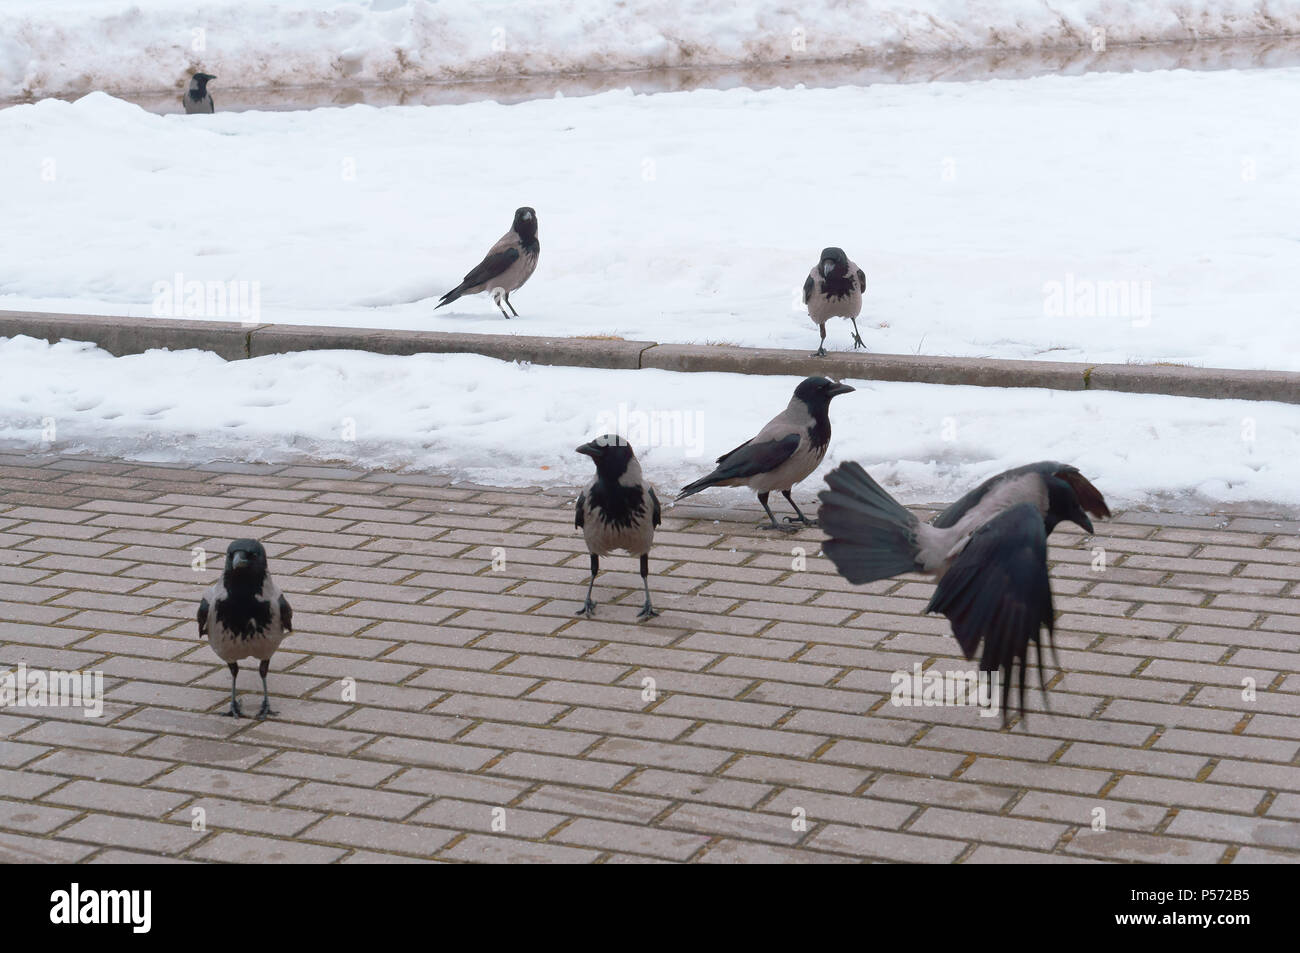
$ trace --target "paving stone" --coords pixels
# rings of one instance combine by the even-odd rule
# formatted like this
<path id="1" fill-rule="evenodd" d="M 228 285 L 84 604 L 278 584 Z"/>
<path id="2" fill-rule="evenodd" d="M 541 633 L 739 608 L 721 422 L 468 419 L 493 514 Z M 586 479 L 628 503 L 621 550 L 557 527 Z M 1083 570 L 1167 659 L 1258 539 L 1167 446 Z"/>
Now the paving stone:
<path id="1" fill-rule="evenodd" d="M 641 599 L 634 561 L 617 561 L 600 580 L 598 618 L 574 619 L 588 572 L 569 491 L 456 486 L 443 474 L 362 473 L 329 466 L 147 466 L 53 454 L 0 458 L 0 664 L 103 671 L 107 699 L 99 720 L 63 708 L 0 713 L 0 860 L 120 862 L 809 862 L 908 861 L 985 863 L 1204 862 L 1273 863 L 1300 861 L 1294 830 L 1300 815 L 1299 523 L 1256 515 L 1117 513 L 1095 540 L 1064 528 L 1051 539 L 1061 677 L 1052 686 L 1053 715 L 1034 710 L 1008 730 L 968 709 L 892 707 L 891 676 L 915 663 L 962 666 L 946 620 L 922 612 L 934 584 L 915 575 L 854 588 L 812 547 L 805 572 L 792 571 L 789 540 L 760 536 L 752 500 L 734 510 L 696 502 L 671 510 L 652 559 L 663 616 L 644 625 L 632 620 Z M 274 661 L 277 719 L 228 719 L 225 668 L 193 634 L 193 600 L 220 568 L 190 569 L 193 545 L 217 558 L 231 537 L 261 525 L 275 574 L 295 603 L 297 631 Z M 1107 547 L 1108 571 L 1092 573 L 1092 545 Z M 507 569 L 493 570 L 494 546 L 507 547 Z M 1096 807 L 1106 809 L 1107 831 L 1091 830 Z M 207 831 L 190 830 L 195 808 L 205 810 Z M 505 809 L 506 831 L 492 830 L 492 809 Z M 1256 700 L 1241 699 L 1242 679 L 1255 679 Z M 243 691 L 257 692 L 255 672 L 246 670 Z"/>

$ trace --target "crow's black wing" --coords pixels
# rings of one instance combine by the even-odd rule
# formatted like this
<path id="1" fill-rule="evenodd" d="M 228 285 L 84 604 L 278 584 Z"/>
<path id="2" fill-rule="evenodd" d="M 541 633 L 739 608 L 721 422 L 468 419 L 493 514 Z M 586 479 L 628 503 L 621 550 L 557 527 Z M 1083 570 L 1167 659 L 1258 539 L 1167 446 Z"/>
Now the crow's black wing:
<path id="1" fill-rule="evenodd" d="M 778 440 L 765 441 L 761 443 L 747 442 L 721 458 L 713 476 L 719 479 L 726 479 L 748 477 L 774 470 L 792 456 L 800 443 L 800 434 L 792 433 Z"/>
<path id="2" fill-rule="evenodd" d="M 575 520 L 574 524 L 575 528 L 583 528 L 584 524 L 585 493 L 581 493 L 577 500 L 575 514 Z"/>
<path id="3" fill-rule="evenodd" d="M 678 499 L 730 479 L 743 479 L 774 470 L 791 457 L 800 444 L 800 434 L 792 433 L 778 440 L 769 440 L 761 443 L 747 442 L 719 458 L 718 465 L 713 472 L 683 488 Z"/>
<path id="4" fill-rule="evenodd" d="M 945 614 L 966 657 L 972 659 L 982 642 L 980 670 L 1002 672 L 1004 699 L 1010 700 L 1012 678 L 1018 667 L 1019 709 L 1023 712 L 1025 673 L 1029 643 L 1037 645 L 1040 685 L 1044 684 L 1040 627 L 1047 627 L 1050 642 L 1054 624 L 1052 595 L 1046 560 L 1047 548 L 1045 528 L 1041 514 L 1033 504 L 1023 502 L 1000 513 L 975 532 L 939 582 L 926 611 Z"/>
<path id="5" fill-rule="evenodd" d="M 809 274 L 803 286 L 803 301 L 806 305 L 810 301 L 815 285 L 813 277 Z"/>
<path id="6" fill-rule="evenodd" d="M 520 252 L 518 248 L 512 247 L 488 255 L 473 269 L 466 276 L 461 286 L 466 288 L 487 282 L 503 273 L 520 258 Z"/>
<path id="7" fill-rule="evenodd" d="M 281 627 L 286 632 L 292 631 L 292 620 L 293 612 L 291 607 L 283 595 L 279 597 L 278 605 Z"/>
<path id="8" fill-rule="evenodd" d="M 201 599 L 197 612 L 197 620 L 200 639 L 207 634 L 208 621 L 210 609 L 210 605 L 206 597 Z"/>
<path id="9" fill-rule="evenodd" d="M 863 270 L 859 269 L 856 274 L 859 286 L 859 292 L 865 293 L 866 285 L 865 275 Z"/>
<path id="10" fill-rule="evenodd" d="M 652 502 L 652 525 L 656 527 L 660 525 L 661 521 L 661 505 L 653 487 L 648 487 L 649 496 Z"/>

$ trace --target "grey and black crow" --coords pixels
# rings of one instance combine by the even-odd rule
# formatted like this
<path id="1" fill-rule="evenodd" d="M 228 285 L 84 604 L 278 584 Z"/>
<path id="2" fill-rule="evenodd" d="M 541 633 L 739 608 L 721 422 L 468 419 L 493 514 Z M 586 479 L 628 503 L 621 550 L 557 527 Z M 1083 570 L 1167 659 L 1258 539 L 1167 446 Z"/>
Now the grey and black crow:
<path id="1" fill-rule="evenodd" d="M 212 96 L 207 90 L 207 83 L 218 77 L 200 72 L 192 75 L 187 92 L 183 96 L 183 103 L 184 109 L 187 114 L 203 113 L 208 114 L 214 113 L 214 102 Z"/>
<path id="2" fill-rule="evenodd" d="M 851 386 L 815 376 L 807 378 L 798 385 L 786 409 L 775 417 L 753 438 L 717 459 L 713 472 L 683 488 L 677 499 L 682 499 L 712 486 L 747 486 L 754 490 L 770 521 L 763 529 L 794 529 L 777 523 L 768 503 L 770 491 L 780 490 L 795 511 L 796 517 L 786 517 L 786 522 L 814 526 L 816 522 L 806 518 L 792 498 L 791 489 L 814 471 L 824 458 L 831 434 L 828 411 L 831 398 L 856 390 Z"/>
<path id="3" fill-rule="evenodd" d="M 620 549 L 640 558 L 640 572 L 645 590 L 645 602 L 637 618 L 643 620 L 659 615 L 652 605 L 648 582 L 648 554 L 652 546 L 655 529 L 661 522 L 661 506 L 653 487 L 643 478 L 641 468 L 630 446 L 619 436 L 607 434 L 577 448 L 577 452 L 591 457 L 596 467 L 596 478 L 579 497 L 576 504 L 575 527 L 582 529 L 590 557 L 591 578 L 584 605 L 577 614 L 591 618 L 597 606 L 592 599 L 592 592 L 599 569 L 599 557 Z"/>
<path id="4" fill-rule="evenodd" d="M 828 247 L 822 250 L 820 261 L 810 272 L 803 287 L 803 300 L 813 321 L 817 324 L 820 332 L 820 344 L 813 356 L 825 356 L 826 323 L 833 317 L 846 317 L 852 321 L 854 349 L 865 347 L 856 324 L 856 318 L 861 312 L 863 295 L 866 289 L 865 273 L 849 259 L 840 247 Z"/>
<path id="5" fill-rule="evenodd" d="M 292 609 L 269 575 L 265 550 L 260 542 L 250 539 L 238 539 L 229 544 L 222 578 L 208 590 L 199 605 L 197 619 L 200 637 L 207 636 L 216 654 L 227 663 L 232 676 L 230 716 L 243 717 L 236 690 L 239 659 L 252 657 L 260 660 L 259 670 L 265 698 L 257 717 L 262 718 L 276 714 L 270 707 L 267 679 L 270 660 L 280 643 L 292 629 Z"/>
<path id="6" fill-rule="evenodd" d="M 535 211 L 529 207 L 522 207 L 516 210 L 511 229 L 494 244 L 482 261 L 469 272 L 458 286 L 442 296 L 435 310 L 465 295 L 488 291 L 507 320 L 512 316 L 504 308 L 509 307 L 514 316 L 519 316 L 509 299 L 509 294 L 523 285 L 535 270 L 540 250 L 537 234 L 538 223 Z"/>
<path id="7" fill-rule="evenodd" d="M 1073 522 L 1090 534 L 1095 531 L 1089 516 L 1110 517 L 1103 494 L 1073 466 L 1054 462 L 1033 463 L 996 475 L 962 497 L 927 524 L 899 504 L 856 462 L 847 462 L 827 474 L 828 489 L 820 492 L 819 522 L 829 537 L 822 549 L 842 576 L 854 585 L 911 572 L 931 573 L 939 582 L 925 611 L 945 614 L 966 658 L 971 659 L 982 642 L 981 671 L 999 671 L 1010 691 L 1013 672 L 1018 666 L 1019 708 L 1023 711 L 1028 644 L 1037 645 L 1040 682 L 1045 694 L 1040 627 L 1047 627 L 1049 647 L 1054 627 L 1054 610 L 1047 564 L 1047 537 L 1061 521 Z"/>

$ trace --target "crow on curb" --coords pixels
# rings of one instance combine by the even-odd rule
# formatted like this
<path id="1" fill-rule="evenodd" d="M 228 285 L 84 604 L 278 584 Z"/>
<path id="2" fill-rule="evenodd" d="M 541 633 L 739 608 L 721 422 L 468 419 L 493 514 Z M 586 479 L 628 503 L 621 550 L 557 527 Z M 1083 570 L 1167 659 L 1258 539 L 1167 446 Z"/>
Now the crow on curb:
<path id="1" fill-rule="evenodd" d="M 865 274 L 855 263 L 849 260 L 842 249 L 834 246 L 823 249 L 819 263 L 810 271 L 803 287 L 803 300 L 812 319 L 817 325 L 820 333 L 819 349 L 811 356 L 825 356 L 826 323 L 833 317 L 847 317 L 853 324 L 853 349 L 865 348 L 856 324 L 856 318 L 860 314 L 866 286 Z"/>

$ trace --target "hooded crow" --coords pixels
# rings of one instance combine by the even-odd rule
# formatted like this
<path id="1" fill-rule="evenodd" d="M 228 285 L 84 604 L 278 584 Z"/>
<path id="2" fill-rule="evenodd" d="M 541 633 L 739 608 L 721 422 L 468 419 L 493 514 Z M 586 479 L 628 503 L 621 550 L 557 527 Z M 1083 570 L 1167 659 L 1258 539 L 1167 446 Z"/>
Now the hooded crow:
<path id="1" fill-rule="evenodd" d="M 192 76 L 188 89 L 182 100 L 185 112 L 189 114 L 203 113 L 208 114 L 214 113 L 214 102 L 211 95 L 207 90 L 207 83 L 218 77 L 200 72 Z"/>
<path id="2" fill-rule="evenodd" d="M 260 660 L 259 670 L 265 695 L 257 718 L 276 714 L 270 707 L 267 680 L 270 659 L 283 639 L 292 629 L 292 609 L 268 574 L 266 551 L 260 542 L 250 539 L 237 539 L 229 545 L 222 579 L 209 589 L 199 604 L 197 617 L 200 638 L 206 635 L 217 655 L 227 663 L 232 676 L 230 716 L 243 717 L 236 691 L 239 659 L 252 657 Z"/>
<path id="3" fill-rule="evenodd" d="M 787 522 L 813 526 L 817 523 L 805 517 L 792 498 L 791 489 L 815 470 L 824 458 L 831 434 L 828 411 L 831 398 L 856 390 L 849 385 L 814 376 L 806 378 L 797 387 L 786 409 L 775 417 L 753 438 L 717 459 L 713 472 L 683 488 L 677 499 L 682 499 L 713 486 L 747 486 L 754 489 L 770 521 L 763 529 L 795 529 L 778 524 L 768 504 L 769 493 L 779 489 L 798 515 L 785 518 Z"/>
<path id="4" fill-rule="evenodd" d="M 584 605 L 577 614 L 592 618 L 596 605 L 592 599 L 592 592 L 599 569 L 599 557 L 620 549 L 640 558 L 640 572 L 645 590 L 645 602 L 637 618 L 643 620 L 659 615 L 652 605 L 648 582 L 648 554 L 653 542 L 655 528 L 661 523 L 661 506 L 653 487 L 644 480 L 640 466 L 630 446 L 619 436 L 607 434 L 577 448 L 577 452 L 591 457 L 596 467 L 596 478 L 579 497 L 576 504 L 575 527 L 582 529 L 590 557 L 591 578 Z"/>
<path id="5" fill-rule="evenodd" d="M 825 356 L 826 324 L 831 317 L 847 317 L 853 322 L 853 348 L 865 348 L 856 324 L 856 318 L 861 312 L 863 295 L 866 289 L 865 274 L 857 265 L 848 259 L 844 251 L 837 247 L 828 247 L 822 250 L 820 262 L 810 271 L 803 287 L 803 299 L 810 317 L 818 326 L 820 333 L 819 350 L 812 356 Z"/>
<path id="6" fill-rule="evenodd" d="M 1103 495 L 1075 467 L 1055 462 L 1038 462 L 994 475 L 926 524 L 896 501 L 856 462 L 847 462 L 827 474 L 828 489 L 820 492 L 819 522 L 829 537 L 822 549 L 842 576 L 854 585 L 911 572 L 929 573 L 939 580 L 926 611 L 945 614 L 966 658 L 971 659 L 982 642 L 981 671 L 1000 671 L 1007 687 L 1018 666 L 1019 709 L 1023 711 L 1028 644 L 1037 645 L 1040 682 L 1046 700 L 1039 628 L 1047 627 L 1049 647 L 1054 627 L 1054 611 L 1047 562 L 1047 538 L 1061 521 L 1073 522 L 1090 534 L 1095 531 L 1089 516 L 1110 517 Z"/>
<path id="7" fill-rule="evenodd" d="M 505 317 L 510 318 L 501 302 L 517 317 L 518 313 L 510 302 L 509 293 L 521 287 L 529 278 L 536 268 L 540 247 L 537 236 L 538 223 L 535 211 L 530 207 L 522 207 L 516 210 L 511 229 L 494 244 L 482 261 L 469 272 L 458 286 L 442 296 L 435 310 L 465 295 L 488 291 Z"/>

